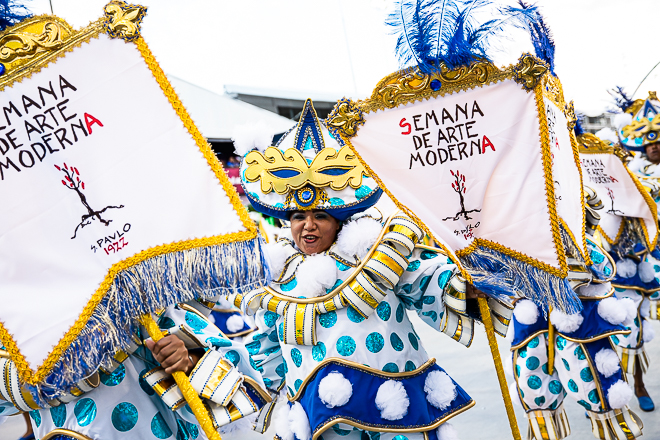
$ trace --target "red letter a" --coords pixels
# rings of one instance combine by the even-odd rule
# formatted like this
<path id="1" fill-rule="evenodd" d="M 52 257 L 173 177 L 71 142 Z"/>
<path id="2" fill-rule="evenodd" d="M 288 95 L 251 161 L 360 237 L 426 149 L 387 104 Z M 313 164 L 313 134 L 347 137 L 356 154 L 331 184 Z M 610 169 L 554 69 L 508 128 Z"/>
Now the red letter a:
<path id="1" fill-rule="evenodd" d="M 491 148 L 494 151 L 496 151 L 494 146 L 488 138 L 484 135 L 483 137 L 482 146 L 482 154 L 485 153 L 485 150 L 487 146 Z"/>
<path id="2" fill-rule="evenodd" d="M 85 122 L 88 130 L 89 134 L 92 134 L 92 125 L 95 124 L 99 125 L 100 127 L 104 127 L 100 120 L 97 119 L 91 115 L 87 113 L 84 113 Z"/>

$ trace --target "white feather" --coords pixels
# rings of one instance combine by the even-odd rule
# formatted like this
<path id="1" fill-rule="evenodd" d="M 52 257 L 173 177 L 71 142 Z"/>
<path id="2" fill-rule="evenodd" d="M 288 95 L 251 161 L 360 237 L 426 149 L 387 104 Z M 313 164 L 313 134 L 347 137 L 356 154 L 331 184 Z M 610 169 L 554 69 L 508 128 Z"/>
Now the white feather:
<path id="1" fill-rule="evenodd" d="M 629 113 L 616 113 L 613 118 L 612 122 L 615 128 L 619 131 L 624 127 L 632 122 L 633 118 Z"/>
<path id="2" fill-rule="evenodd" d="M 231 309 L 233 308 L 233 304 L 227 300 L 227 298 L 223 296 L 220 296 L 216 301 L 217 305 L 222 309 L 226 310 Z"/>
<path id="3" fill-rule="evenodd" d="M 618 300 L 614 297 L 609 297 L 602 300 L 600 300 L 597 308 L 598 314 L 604 319 L 610 323 L 616 325 L 622 324 L 626 320 L 627 314 L 626 307 L 619 302 L 624 300 Z"/>
<path id="4" fill-rule="evenodd" d="M 459 440 L 458 434 L 456 430 L 452 424 L 445 422 L 437 429 L 438 440 Z"/>
<path id="5" fill-rule="evenodd" d="M 448 375 L 444 372 L 436 370 L 437 371 L 430 372 L 425 381 L 424 390 L 427 394 L 427 400 L 435 407 L 442 410 L 450 406 L 451 402 L 456 398 L 457 394 L 456 388 L 454 383 Z"/>
<path id="6" fill-rule="evenodd" d="M 226 324 L 228 330 L 233 333 L 237 332 L 243 329 L 245 323 L 241 315 L 236 314 L 231 316 L 227 319 Z"/>
<path id="7" fill-rule="evenodd" d="M 410 403 L 406 390 L 401 382 L 392 380 L 388 380 L 379 387 L 375 400 L 376 406 L 381 412 L 381 418 L 388 420 L 399 420 L 407 414 Z"/>
<path id="8" fill-rule="evenodd" d="M 266 256 L 271 273 L 274 278 L 276 278 L 280 276 L 287 260 L 292 253 L 291 248 L 286 242 L 277 242 L 275 243 L 268 243 L 263 247 L 265 256 Z"/>
<path id="9" fill-rule="evenodd" d="M 620 409 L 626 406 L 632 397 L 633 395 L 633 390 L 625 381 L 619 380 L 610 387 L 607 392 L 607 399 L 609 404 L 611 408 L 616 409 Z"/>
<path id="10" fill-rule="evenodd" d="M 274 423 L 275 433 L 283 440 L 294 440 L 294 434 L 291 428 L 289 417 L 290 409 L 287 403 L 283 403 L 277 412 L 274 416 Z"/>
<path id="11" fill-rule="evenodd" d="M 649 299 L 645 297 L 642 301 L 642 303 L 639 310 L 640 314 L 643 318 L 649 318 L 650 314 L 650 301 Z"/>
<path id="12" fill-rule="evenodd" d="M 553 310 L 550 315 L 550 320 L 557 330 L 562 333 L 571 333 L 575 331 L 579 328 L 582 323 L 584 319 L 580 313 L 572 314 L 568 314 L 564 313 L 559 310 Z"/>
<path id="13" fill-rule="evenodd" d="M 640 279 L 645 283 L 649 283 L 653 281 L 655 277 L 654 265 L 648 262 L 642 262 L 638 264 L 638 271 Z"/>
<path id="14" fill-rule="evenodd" d="M 302 405 L 298 402 L 294 402 L 290 409 L 288 416 L 291 430 L 297 439 L 298 440 L 311 440 L 311 429 L 307 415 Z"/>
<path id="15" fill-rule="evenodd" d="M 595 357 L 595 361 L 597 370 L 606 377 L 610 377 L 611 376 L 620 370 L 620 360 L 616 352 L 611 349 L 604 348 L 597 352 Z"/>
<path id="16" fill-rule="evenodd" d="M 646 320 L 642 320 L 642 329 L 643 341 L 646 343 L 650 342 L 654 339 L 655 335 L 655 330 L 650 322 Z"/>
<path id="17" fill-rule="evenodd" d="M 274 132 L 264 121 L 259 121 L 252 124 L 244 124 L 236 126 L 232 138 L 236 154 L 240 156 L 245 156 L 251 150 L 256 149 L 263 152 L 270 146 L 271 146 Z"/>
<path id="18" fill-rule="evenodd" d="M 523 406 L 521 401 L 516 382 L 512 382 L 509 386 L 509 392 L 513 403 L 518 406 L 522 408 Z"/>
<path id="19" fill-rule="evenodd" d="M 605 127 L 595 133 L 595 136 L 599 137 L 599 138 L 610 142 L 615 144 L 619 142 L 618 136 L 617 135 L 612 129 L 608 127 Z"/>
<path id="20" fill-rule="evenodd" d="M 609 282 L 600 284 L 598 283 L 593 283 L 579 287 L 578 290 L 578 294 L 582 296 L 592 297 L 597 296 L 602 296 L 606 295 L 610 292 L 612 288 L 611 284 Z"/>
<path id="21" fill-rule="evenodd" d="M 532 325 L 536 323 L 538 319 L 539 313 L 538 308 L 535 303 L 530 300 L 524 299 L 517 302 L 514 309 L 514 314 L 517 320 L 521 323 L 527 325 Z"/>
<path id="22" fill-rule="evenodd" d="M 296 274 L 297 284 L 295 289 L 296 295 L 311 298 L 327 294 L 326 289 L 333 287 L 337 279 L 337 267 L 333 258 L 327 255 L 319 254 L 308 256 L 298 267 Z"/>
<path id="23" fill-rule="evenodd" d="M 361 259 L 365 256 L 370 247 L 373 246 L 382 229 L 382 224 L 370 217 L 363 217 L 356 220 L 344 224 L 338 236 L 336 245 L 339 252 L 350 257 L 357 256 Z"/>
<path id="24" fill-rule="evenodd" d="M 632 260 L 627 258 L 623 258 L 625 259 L 620 260 L 616 263 L 617 271 L 618 275 L 624 278 L 633 278 L 637 271 L 637 267 L 636 263 Z"/>
<path id="25" fill-rule="evenodd" d="M 318 391 L 319 397 L 326 407 L 331 408 L 345 405 L 349 401 L 353 391 L 351 382 L 340 373 L 336 371 L 333 371 L 320 381 Z"/>

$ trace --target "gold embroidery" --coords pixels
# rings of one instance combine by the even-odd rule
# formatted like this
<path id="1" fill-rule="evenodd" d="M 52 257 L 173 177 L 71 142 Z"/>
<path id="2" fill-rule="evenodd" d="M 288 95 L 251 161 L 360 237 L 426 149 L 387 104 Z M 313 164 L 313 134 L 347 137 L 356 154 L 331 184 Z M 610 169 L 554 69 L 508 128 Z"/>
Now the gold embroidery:
<path id="1" fill-rule="evenodd" d="M 350 99 L 344 98 L 337 103 L 330 114 L 326 119 L 326 125 L 330 128 L 340 131 L 344 136 L 351 137 L 355 135 L 359 126 L 364 124 L 365 120 L 364 119 L 363 113 L 357 105 L 352 101 Z"/>
<path id="2" fill-rule="evenodd" d="M 107 4 L 104 9 L 106 17 L 105 24 L 106 31 L 111 38 L 120 38 L 128 42 L 132 41 L 140 37 L 140 28 L 141 22 L 146 13 L 146 8 L 139 5 L 129 5 L 122 1 L 115 0 Z"/>
<path id="3" fill-rule="evenodd" d="M 529 91 L 534 90 L 541 79 L 549 69 L 546 64 L 534 57 L 528 54 L 524 54 L 521 58 L 518 64 L 513 68 L 516 80 L 518 82 L 523 85 L 524 88 Z"/>

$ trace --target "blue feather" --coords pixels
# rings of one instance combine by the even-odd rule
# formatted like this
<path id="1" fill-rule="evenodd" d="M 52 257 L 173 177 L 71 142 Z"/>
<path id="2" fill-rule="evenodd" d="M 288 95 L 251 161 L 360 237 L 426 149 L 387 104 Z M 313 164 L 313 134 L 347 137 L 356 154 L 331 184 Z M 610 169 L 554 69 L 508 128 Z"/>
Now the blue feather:
<path id="1" fill-rule="evenodd" d="M 0 31 L 4 31 L 8 27 L 13 25 L 28 17 L 32 16 L 31 12 L 24 5 L 20 4 L 14 0 L 0 0 Z"/>
<path id="2" fill-rule="evenodd" d="M 576 136 L 579 136 L 585 133 L 585 131 L 582 125 L 584 121 L 585 117 L 585 115 L 581 114 L 577 114 L 576 116 L 577 118 L 574 130 Z"/>
<path id="3" fill-rule="evenodd" d="M 616 86 L 615 88 L 608 92 L 614 99 L 616 104 L 622 111 L 626 111 L 635 101 L 629 97 L 621 86 Z"/>

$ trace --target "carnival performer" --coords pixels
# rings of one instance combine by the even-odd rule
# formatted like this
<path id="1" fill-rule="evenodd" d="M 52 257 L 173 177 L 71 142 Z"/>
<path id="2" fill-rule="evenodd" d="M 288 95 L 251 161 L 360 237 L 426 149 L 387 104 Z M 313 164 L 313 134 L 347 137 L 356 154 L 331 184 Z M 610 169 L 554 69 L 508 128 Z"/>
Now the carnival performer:
<path id="1" fill-rule="evenodd" d="M 282 239 L 267 247 L 275 282 L 244 296 L 234 295 L 229 299 L 255 317 L 259 330 L 246 345 L 267 386 L 274 391 L 285 390 L 289 401 L 275 417 L 275 432 L 281 440 L 360 438 L 380 432 L 380 439 L 390 439 L 405 431 L 407 439 L 453 439 L 454 429 L 445 421 L 475 405 L 471 398 L 426 353 L 405 311 L 414 310 L 429 325 L 469 347 L 473 336 L 474 317 L 468 316 L 470 298 L 482 294 L 465 283 L 455 265 L 436 249 L 419 245 L 424 235 L 420 227 L 402 213 L 384 220 L 373 206 L 382 192 L 354 155 L 317 117 L 310 99 L 304 105 L 299 122 L 273 146 L 256 144 L 248 138 L 234 143 L 245 155 L 240 172 L 245 190 L 254 208 L 265 214 L 290 221 L 292 239 Z M 496 308 L 507 317 L 508 308 Z M 260 419 L 272 408 L 263 409 Z"/>
<path id="2" fill-rule="evenodd" d="M 237 420 L 236 413 L 248 417 L 270 401 L 261 377 L 251 364 L 249 354 L 243 345 L 229 339 L 207 319 L 212 303 L 200 300 L 172 306 L 162 311 L 158 317 L 159 327 L 169 334 L 156 343 L 149 339 L 144 330 L 135 336 L 135 343 L 129 352 L 119 351 L 110 362 L 93 375 L 82 381 L 70 392 L 50 400 L 44 390 L 20 386 L 16 367 L 5 351 L 0 350 L 0 371 L 3 371 L 0 387 L 0 407 L 5 415 L 29 411 L 36 437 L 63 440 L 86 438 L 105 439 L 186 439 L 197 438 L 201 429 L 171 376 L 173 371 L 183 371 L 190 376 L 191 383 L 207 406 L 210 417 L 217 429 Z"/>
<path id="3" fill-rule="evenodd" d="M 628 336 L 613 337 L 619 349 L 626 372 L 633 375 L 635 394 L 643 411 L 654 411 L 654 403 L 645 386 L 643 376 L 649 370 L 649 360 L 645 346 L 654 338 L 654 331 L 648 320 L 658 318 L 658 308 L 660 304 L 660 270 L 655 269 L 660 265 L 660 252 L 645 245 L 644 232 L 638 220 L 627 217 L 621 224 L 621 232 L 619 237 L 604 237 L 612 246 L 611 253 L 617 263 L 617 277 L 612 281 L 618 298 L 629 298 L 635 302 L 638 311 L 632 322 L 625 324 L 633 330 Z M 622 146 L 633 152 L 633 156 L 627 164 L 628 168 L 637 176 L 658 204 L 660 200 L 658 180 L 660 176 L 660 143 L 658 139 L 659 133 L 653 124 L 660 121 L 660 105 L 655 92 L 649 92 L 648 99 L 632 101 L 620 89 L 621 97 L 619 103 L 624 112 L 616 117 L 619 138 Z"/>

